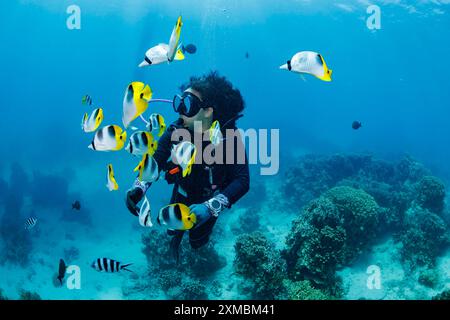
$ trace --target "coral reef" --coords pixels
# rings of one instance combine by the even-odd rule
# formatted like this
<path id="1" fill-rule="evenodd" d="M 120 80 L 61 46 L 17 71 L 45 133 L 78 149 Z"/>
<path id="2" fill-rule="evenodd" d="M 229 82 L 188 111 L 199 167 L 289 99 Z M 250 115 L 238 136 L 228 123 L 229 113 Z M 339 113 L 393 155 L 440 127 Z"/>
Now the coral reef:
<path id="1" fill-rule="evenodd" d="M 444 207 L 445 191 L 445 187 L 442 181 L 436 177 L 430 176 L 425 176 L 417 183 L 416 190 L 417 196 L 416 200 L 418 204 L 423 208 L 427 209 L 433 212 L 438 214 L 442 213 Z"/>
<path id="2" fill-rule="evenodd" d="M 181 244 L 179 264 L 177 264 L 169 252 L 171 237 L 161 230 L 155 229 L 151 229 L 149 232 L 142 235 L 142 241 L 144 245 L 142 251 L 146 255 L 149 268 L 149 274 L 154 281 L 156 286 L 164 291 L 169 298 L 176 299 L 207 299 L 207 287 L 211 286 L 211 276 L 226 265 L 226 261 L 224 257 L 220 255 L 215 248 L 215 241 L 213 237 L 205 246 L 198 249 L 192 249 L 187 240 L 187 234 Z"/>
<path id="3" fill-rule="evenodd" d="M 0 301 L 10 300 L 5 296 L 4 294 L 3 296 L 3 291 L 4 290 L 0 289 Z"/>
<path id="4" fill-rule="evenodd" d="M 244 233 L 250 233 L 259 230 L 261 226 L 259 221 L 260 221 L 259 209 L 252 207 L 248 207 L 244 213 L 240 214 L 238 218 L 236 223 L 234 223 L 231 227 L 233 234 L 238 235 Z"/>
<path id="5" fill-rule="evenodd" d="M 345 155 L 337 154 L 332 156 L 306 155 L 302 157 L 290 168 L 286 174 L 285 181 L 283 188 L 286 197 L 294 204 L 301 206 L 318 197 L 324 192 L 333 187 L 340 181 L 346 178 L 356 175 L 362 168 L 367 167 L 372 160 L 370 155 Z"/>
<path id="6" fill-rule="evenodd" d="M 252 285 L 252 290 L 253 298 L 260 299 L 274 299 L 280 296 L 283 291 L 283 279 L 285 276 L 285 267 L 279 253 L 275 248 L 273 244 L 269 242 L 265 235 L 259 232 L 254 232 L 250 234 L 245 234 L 238 237 L 235 244 L 235 248 L 236 254 L 234 262 L 234 266 L 236 273 L 242 276 L 250 281 Z"/>
<path id="7" fill-rule="evenodd" d="M 423 285 L 431 288 L 435 288 L 439 283 L 440 278 L 439 277 L 439 273 L 437 270 L 433 269 L 425 269 L 419 273 L 418 282 Z"/>
<path id="8" fill-rule="evenodd" d="M 432 299 L 433 300 L 450 300 L 450 289 L 448 289 L 444 291 L 439 294 L 435 295 Z"/>
<path id="9" fill-rule="evenodd" d="M 302 280 L 307 279 L 313 282 L 316 286 L 325 287 L 334 287 L 338 280 L 334 274 L 339 267 L 350 263 L 363 252 L 375 237 L 378 227 L 378 218 L 379 208 L 374 199 L 364 191 L 347 187 L 335 187 L 327 192 L 321 197 L 311 202 L 293 223 L 291 230 L 286 240 L 286 248 L 282 253 L 287 263 L 289 277 L 294 280 Z"/>
<path id="10" fill-rule="evenodd" d="M 197 279 L 186 278 L 182 280 L 181 285 L 175 287 L 171 287 L 167 292 L 167 294 L 170 299 L 183 300 L 204 300 L 208 298 L 206 291 L 206 287 Z"/>
<path id="11" fill-rule="evenodd" d="M 35 292 L 33 292 L 21 289 L 19 292 L 19 300 L 41 300 L 41 299 L 40 295 Z"/>
<path id="12" fill-rule="evenodd" d="M 433 267 L 436 259 L 449 243 L 449 237 L 448 228 L 442 218 L 426 209 L 419 207 L 409 208 L 406 217 L 404 227 L 399 236 L 399 240 L 403 243 L 403 247 L 401 250 L 401 255 L 408 267 L 413 268 L 420 266 Z"/>
<path id="13" fill-rule="evenodd" d="M 188 246 L 183 246 L 182 257 L 182 261 L 181 265 L 183 269 L 188 270 L 190 274 L 196 277 L 206 277 L 210 276 L 219 270 L 223 268 L 226 264 L 226 260 L 223 256 L 219 254 L 215 248 L 214 241 L 211 241 L 202 247 L 194 250 Z"/>
<path id="14" fill-rule="evenodd" d="M 25 220 L 21 214 L 24 196 L 24 190 L 21 185 L 17 183 L 17 179 L 25 179 L 21 181 L 27 181 L 26 175 L 21 167 L 15 164 L 11 175 L 9 189 L 4 201 L 4 212 L 1 218 L 0 227 L 0 263 L 4 263 L 8 262 L 24 266 L 28 264 L 30 255 L 32 250 L 32 243 L 29 232 L 25 230 L 23 224 Z"/>
<path id="15" fill-rule="evenodd" d="M 328 294 L 327 294 L 320 290 L 312 287 L 310 282 L 306 280 L 302 281 L 296 281 L 294 282 L 289 280 L 285 280 L 284 285 L 286 289 L 287 294 L 286 299 L 291 300 L 331 300 L 336 298 Z"/>

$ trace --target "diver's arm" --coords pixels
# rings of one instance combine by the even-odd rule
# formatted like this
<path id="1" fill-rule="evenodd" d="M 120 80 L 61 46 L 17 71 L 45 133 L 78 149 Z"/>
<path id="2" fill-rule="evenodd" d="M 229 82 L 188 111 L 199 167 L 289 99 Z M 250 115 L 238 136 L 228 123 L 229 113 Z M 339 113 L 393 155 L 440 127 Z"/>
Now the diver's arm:
<path id="1" fill-rule="evenodd" d="M 140 209 L 137 205 L 142 199 L 152 183 L 150 182 L 140 181 L 137 177 L 132 186 L 126 193 L 126 198 L 125 202 L 128 209 L 132 214 L 138 216 Z M 170 156 L 171 152 L 171 136 L 173 131 L 172 126 L 163 134 L 158 142 L 158 147 L 153 156 L 158 166 L 159 173 L 163 170 Z"/>

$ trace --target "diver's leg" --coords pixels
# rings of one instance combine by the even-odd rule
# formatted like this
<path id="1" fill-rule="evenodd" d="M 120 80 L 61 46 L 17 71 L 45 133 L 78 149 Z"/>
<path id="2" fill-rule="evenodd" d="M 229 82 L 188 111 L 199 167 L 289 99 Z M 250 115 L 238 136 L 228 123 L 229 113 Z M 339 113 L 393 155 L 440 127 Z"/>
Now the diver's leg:
<path id="1" fill-rule="evenodd" d="M 208 243 L 206 242 L 208 242 L 214 226 L 217 220 L 217 218 L 215 217 L 211 217 L 210 219 L 198 227 L 193 228 L 189 232 L 189 240 L 190 244 L 193 249 L 197 249 Z"/>

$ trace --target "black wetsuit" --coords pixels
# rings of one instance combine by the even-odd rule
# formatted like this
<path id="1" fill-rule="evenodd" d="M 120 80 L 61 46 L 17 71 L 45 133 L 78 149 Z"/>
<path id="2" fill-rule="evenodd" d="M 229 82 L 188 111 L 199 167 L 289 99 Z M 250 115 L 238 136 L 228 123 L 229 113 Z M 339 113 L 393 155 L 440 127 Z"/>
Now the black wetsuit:
<path id="1" fill-rule="evenodd" d="M 183 178 L 180 173 L 174 181 L 175 184 L 171 199 L 171 203 L 182 203 L 188 206 L 202 203 L 212 198 L 216 193 L 220 193 L 224 195 L 228 198 L 230 206 L 240 199 L 249 189 L 249 168 L 244 146 L 240 138 L 234 138 L 234 160 L 232 164 L 225 164 L 226 154 L 226 147 L 223 148 L 223 159 L 222 163 L 208 165 L 204 163 L 193 165 L 191 173 Z M 161 170 L 167 171 L 174 166 L 173 161 L 168 161 L 171 155 L 172 146 L 179 141 L 171 141 L 172 137 L 172 133 L 180 127 L 179 120 L 171 125 L 161 137 L 158 143 L 158 147 L 153 156 Z M 211 217 L 208 221 L 198 227 L 195 227 L 189 231 L 189 239 L 190 243 L 193 248 L 198 248 L 207 243 L 217 218 Z M 185 231 L 173 231 L 168 233 L 175 236 L 171 243 L 177 248 Z M 201 151 L 211 143 L 208 141 L 203 143 L 202 150 L 197 145 L 197 154 Z M 243 161 L 238 162 L 238 151 L 245 155 Z M 192 140 L 194 136 L 192 132 Z"/>

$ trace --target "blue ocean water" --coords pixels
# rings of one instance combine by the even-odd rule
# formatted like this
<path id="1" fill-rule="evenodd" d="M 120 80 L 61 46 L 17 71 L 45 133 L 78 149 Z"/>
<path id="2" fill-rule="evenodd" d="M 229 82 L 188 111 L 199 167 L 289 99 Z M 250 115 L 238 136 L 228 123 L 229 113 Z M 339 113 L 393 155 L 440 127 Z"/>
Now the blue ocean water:
<path id="1" fill-rule="evenodd" d="M 154 98 L 170 99 L 190 77 L 217 70 L 239 88 L 246 102 L 245 116 L 237 122 L 242 129 L 280 129 L 280 174 L 273 176 L 259 176 L 259 164 L 251 167 L 253 186 L 265 185 L 267 198 L 247 198 L 245 206 L 235 205 L 235 216 L 225 218 L 217 249 L 226 259 L 226 265 L 208 280 L 223 279 L 233 272 L 235 234 L 229 233 L 240 211 L 248 207 L 259 207 L 281 188 L 285 174 L 296 162 L 295 157 L 305 154 L 321 155 L 367 153 L 387 161 L 397 161 L 407 154 L 428 168 L 446 184 L 450 179 L 450 129 L 448 125 L 450 93 L 448 85 L 450 46 L 448 42 L 450 22 L 448 1 L 258 1 L 254 0 L 234 1 L 211 0 L 203 1 L 46 1 L 24 0 L 1 2 L 0 7 L 5 14 L 0 21 L 1 106 L 2 150 L 0 165 L 2 193 L 2 214 L 21 225 L 28 216 L 35 215 L 40 221 L 31 235 L 30 258 L 17 269 L 12 261 L 2 261 L 0 287 L 9 298 L 16 299 L 20 289 L 36 292 L 44 299 L 71 299 L 172 298 L 162 291 L 153 296 L 144 290 L 124 289 L 132 282 L 144 282 L 148 256 L 142 255 L 141 229 L 124 205 L 125 192 L 134 182 L 136 161 L 125 152 L 95 153 L 87 148 L 92 138 L 80 130 L 80 119 L 88 107 L 81 105 L 81 98 L 88 93 L 105 111 L 105 124 L 121 124 L 123 94 L 131 81 L 141 81 L 151 86 Z M 183 16 L 181 42 L 196 44 L 197 52 L 181 61 L 138 69 L 146 50 L 158 43 L 167 41 L 178 14 Z M 320 52 L 333 72 L 333 82 L 327 83 L 310 76 L 302 77 L 278 68 L 298 52 L 308 50 Z M 83 270 L 82 287 L 79 291 L 57 288 L 52 281 L 58 262 L 68 251 L 75 252 L 69 261 Z M 262 206 L 261 223 L 269 238 L 282 244 L 295 216 Z M 135 263 L 136 274 L 131 276 L 100 275 L 89 269 L 89 263 L 102 256 L 113 257 L 125 263 Z M 149 198 L 154 210 L 169 202 L 171 187 L 162 182 L 150 189 Z M 81 30 L 67 29 L 67 8 L 74 4 L 81 8 Z M 120 188 L 116 193 L 105 189 L 106 163 L 113 163 Z M 371 30 L 365 24 L 370 15 L 366 10 L 373 3 L 381 9 L 381 29 Z M 231 283 L 224 286 L 223 293 L 208 298 L 249 298 Z M 151 108 L 165 116 L 168 123 L 177 118 L 170 105 L 154 103 Z M 419 296 L 390 294 L 390 298 L 427 298 L 441 290 L 443 286 L 430 290 L 421 288 Z M 354 284 L 349 283 L 348 298 L 362 297 Z M 80 199 L 84 211 L 72 212 L 70 205 Z M 350 127 L 354 120 L 362 122 L 363 127 L 356 131 Z M 450 265 L 447 259 L 440 263 L 443 271 Z M 449 279 L 448 270 L 441 277 L 441 284 Z M 10 199 L 18 193 L 17 203 L 8 205 Z M 353 270 L 346 270 L 351 276 L 357 273 Z"/>

